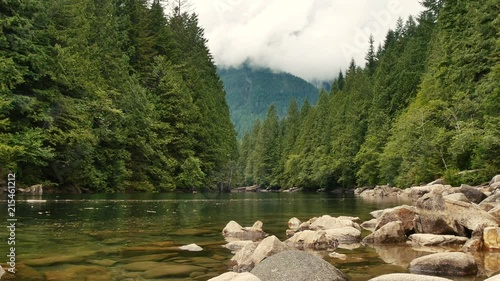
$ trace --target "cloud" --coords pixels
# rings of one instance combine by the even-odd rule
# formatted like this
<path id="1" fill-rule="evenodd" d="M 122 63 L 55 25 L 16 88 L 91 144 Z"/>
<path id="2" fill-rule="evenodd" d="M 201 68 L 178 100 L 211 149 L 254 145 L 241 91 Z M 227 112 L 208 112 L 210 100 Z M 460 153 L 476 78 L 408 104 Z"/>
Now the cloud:
<path id="1" fill-rule="evenodd" d="M 195 12 L 199 15 L 200 25 L 204 28 L 209 47 L 217 64 L 223 67 L 238 66 L 247 61 L 256 66 L 267 67 L 277 71 L 285 71 L 309 80 L 331 80 L 340 69 L 346 69 L 353 56 L 358 64 L 364 64 L 364 58 L 368 45 L 368 37 L 372 33 L 377 44 L 383 42 L 388 29 L 394 27 L 399 16 L 405 19 L 410 15 L 417 15 L 422 9 L 418 0 L 207 0 L 192 0 Z"/>

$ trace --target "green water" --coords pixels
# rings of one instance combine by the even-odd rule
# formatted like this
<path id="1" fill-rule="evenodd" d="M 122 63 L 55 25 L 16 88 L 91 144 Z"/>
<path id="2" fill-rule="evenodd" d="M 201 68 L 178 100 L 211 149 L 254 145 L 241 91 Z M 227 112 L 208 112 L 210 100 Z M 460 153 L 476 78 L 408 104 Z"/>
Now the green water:
<path id="1" fill-rule="evenodd" d="M 122 280 L 126 281 L 139 280 L 206 280 L 227 271 L 227 264 L 232 255 L 229 250 L 221 247 L 225 242 L 220 232 L 231 219 L 245 226 L 252 225 L 257 219 L 262 221 L 266 232 L 284 240 L 288 220 L 294 216 L 303 221 L 327 214 L 333 216 L 347 215 L 360 217 L 363 221 L 372 219 L 368 212 L 397 205 L 397 202 L 368 202 L 352 197 L 342 197 L 324 194 L 257 193 L 253 194 L 146 194 L 120 195 L 49 195 L 35 198 L 18 196 L 16 211 L 16 267 L 18 271 L 15 276 L 7 275 L 1 279 L 32 280 L 83 280 L 87 281 Z M 347 261 L 325 258 L 349 276 L 351 280 L 365 280 L 385 273 L 406 272 L 406 265 L 413 257 L 403 256 L 408 252 L 406 247 L 373 248 L 363 246 L 353 250 L 340 249 L 336 252 L 348 255 Z M 172 278 L 154 279 L 144 279 L 144 270 L 152 268 L 180 268 L 199 265 L 199 270 L 187 270 L 191 273 L 173 273 Z M 5 226 L 1 232 L 0 257 L 6 257 L 9 251 L 7 243 L 8 231 Z M 179 251 L 178 246 L 194 243 L 203 247 L 203 252 Z M 0 221 L 7 225 L 7 203 L 5 199 L 0 202 Z M 129 268 L 130 263 L 149 262 L 141 264 L 146 268 Z M 3 258 L 3 267 L 8 268 Z"/>

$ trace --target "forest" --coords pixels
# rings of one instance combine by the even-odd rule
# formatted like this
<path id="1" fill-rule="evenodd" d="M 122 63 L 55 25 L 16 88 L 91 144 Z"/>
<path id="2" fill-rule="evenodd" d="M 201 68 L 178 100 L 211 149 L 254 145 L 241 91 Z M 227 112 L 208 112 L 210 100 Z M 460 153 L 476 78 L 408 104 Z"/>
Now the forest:
<path id="1" fill-rule="evenodd" d="M 40 184 L 62 190 L 70 188 L 79 191 L 103 192 L 191 190 L 226 186 L 237 151 L 236 134 L 230 119 L 224 90 L 196 15 L 178 5 L 166 14 L 161 1 L 133 0 L 3 0 L 0 4 L 0 174 L 16 173 L 17 185 Z"/>
<path id="2" fill-rule="evenodd" d="M 288 73 L 274 73 L 270 69 L 253 67 L 247 64 L 237 68 L 224 68 L 217 70 L 223 82 L 232 120 L 234 124 L 240 140 L 246 132 L 251 131 L 253 124 L 258 117 L 261 121 L 265 118 L 268 107 L 273 103 L 276 108 L 278 117 L 282 118 L 286 116 L 289 103 L 294 98 L 300 107 L 306 100 L 311 103 L 316 103 L 318 96 L 318 90 L 315 86 L 300 78 Z"/>
<path id="3" fill-rule="evenodd" d="M 246 134 L 241 141 L 238 170 L 239 180 L 243 186 L 255 184 L 265 188 L 301 187 L 307 190 L 345 188 L 383 184 L 405 187 L 443 177 L 450 184 L 470 183 L 477 184 L 487 181 L 500 171 L 500 36 L 500 4 L 495 0 L 423 0 L 424 11 L 405 20 L 400 19 L 394 29 L 388 31 L 384 42 L 377 46 L 371 37 L 365 65 L 359 66 L 353 60 L 348 69 L 339 73 L 330 91 L 321 91 L 316 106 L 305 103 L 300 109 L 295 101 L 291 101 L 286 118 L 280 119 L 274 106 L 270 107 L 264 121 L 257 120 L 252 131 Z"/>

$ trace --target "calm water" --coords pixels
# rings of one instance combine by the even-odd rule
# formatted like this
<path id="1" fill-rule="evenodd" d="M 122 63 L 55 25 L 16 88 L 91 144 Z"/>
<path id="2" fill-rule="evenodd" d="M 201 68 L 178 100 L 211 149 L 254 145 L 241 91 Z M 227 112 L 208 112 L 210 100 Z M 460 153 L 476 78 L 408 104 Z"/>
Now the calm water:
<path id="1" fill-rule="evenodd" d="M 122 280 L 205 280 L 227 271 L 227 262 L 232 256 L 230 251 L 221 247 L 225 243 L 220 232 L 231 219 L 245 226 L 252 225 L 257 219 L 262 221 L 266 232 L 284 240 L 288 220 L 295 216 L 303 221 L 326 214 L 333 216 L 347 215 L 360 217 L 363 221 L 372 219 L 368 212 L 397 205 L 389 202 L 381 203 L 363 201 L 352 197 L 341 197 L 324 194 L 311 194 L 262 193 L 258 194 L 146 194 L 120 195 L 49 195 L 37 198 L 18 197 L 16 216 L 18 220 L 16 230 L 17 280 L 83 280 L 87 281 Z M 406 266 L 416 254 L 405 247 L 373 248 L 364 246 L 353 250 L 340 249 L 336 252 L 349 255 L 346 261 L 325 258 L 349 276 L 351 280 L 367 280 L 372 277 L 387 273 L 406 271 Z M 144 270 L 153 268 L 171 268 L 180 272 L 171 272 L 172 278 L 154 279 L 145 279 Z M 0 256 L 4 258 L 8 253 L 7 238 L 9 234 L 5 227 L 1 232 Z M 178 246 L 195 243 L 205 248 L 202 252 L 191 252 L 179 251 Z M 4 198 L 0 203 L 0 221 L 7 225 L 7 203 Z M 15 277 L 5 275 L 2 280 Z M 197 270 L 193 270 L 193 266 L 198 266 Z"/>

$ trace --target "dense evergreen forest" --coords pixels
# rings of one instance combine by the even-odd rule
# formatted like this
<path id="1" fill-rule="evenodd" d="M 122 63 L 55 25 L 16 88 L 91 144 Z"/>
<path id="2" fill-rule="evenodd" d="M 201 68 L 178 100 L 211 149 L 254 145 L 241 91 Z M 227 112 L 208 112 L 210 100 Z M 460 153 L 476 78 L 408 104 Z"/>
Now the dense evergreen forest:
<path id="1" fill-rule="evenodd" d="M 239 166 L 240 184 L 257 184 L 263 187 L 302 187 L 308 189 L 346 187 L 387 184 L 405 187 L 443 177 L 452 185 L 461 182 L 482 183 L 500 172 L 500 36 L 500 6 L 497 0 L 423 0 L 425 10 L 418 16 L 399 21 L 395 29 L 388 32 L 384 42 L 377 48 L 371 38 L 365 66 L 357 66 L 353 60 L 346 72 L 339 72 L 330 92 L 322 91 L 315 107 L 306 104 L 300 109 L 292 100 L 286 118 L 279 120 L 275 107 L 270 107 L 264 122 L 257 121 L 252 132 L 245 135 L 241 143 Z"/>
<path id="2" fill-rule="evenodd" d="M 9 172 L 15 172 L 18 186 L 42 183 L 62 190 L 69 187 L 100 192 L 141 191 L 157 191 L 221 186 L 227 182 L 237 153 L 236 135 L 230 119 L 222 83 L 219 78 L 196 15 L 187 12 L 180 4 L 166 16 L 159 0 L 25 0 L 21 1 L 5 0 L 0 2 L 0 173 L 3 177 Z"/>
<path id="3" fill-rule="evenodd" d="M 316 103 L 318 95 L 318 90 L 315 86 L 300 78 L 287 73 L 274 73 L 268 69 L 251 68 L 247 63 L 238 68 L 219 69 L 218 73 L 223 81 L 226 92 L 232 120 L 235 125 L 237 133 L 240 138 L 247 132 L 251 130 L 256 119 L 263 120 L 270 105 L 274 104 L 276 108 L 278 116 L 282 118 L 286 116 L 289 103 L 294 97 L 300 107 L 306 100 L 310 103 Z"/>

